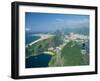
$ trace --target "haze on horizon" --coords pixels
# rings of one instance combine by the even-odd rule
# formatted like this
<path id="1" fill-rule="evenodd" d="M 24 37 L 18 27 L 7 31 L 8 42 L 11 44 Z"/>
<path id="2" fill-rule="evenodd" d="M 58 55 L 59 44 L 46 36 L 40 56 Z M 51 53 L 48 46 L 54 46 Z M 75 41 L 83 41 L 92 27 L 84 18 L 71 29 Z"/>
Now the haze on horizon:
<path id="1" fill-rule="evenodd" d="M 67 14 L 60 14 L 54 13 L 56 14 L 52 13 L 40 13 L 26 12 L 25 15 L 25 30 L 27 31 L 38 32 L 42 31 L 40 32 L 49 31 L 53 31 L 60 30 L 68 28 L 74 29 L 81 28 L 89 28 L 89 16 L 87 15 L 81 15 Z"/>

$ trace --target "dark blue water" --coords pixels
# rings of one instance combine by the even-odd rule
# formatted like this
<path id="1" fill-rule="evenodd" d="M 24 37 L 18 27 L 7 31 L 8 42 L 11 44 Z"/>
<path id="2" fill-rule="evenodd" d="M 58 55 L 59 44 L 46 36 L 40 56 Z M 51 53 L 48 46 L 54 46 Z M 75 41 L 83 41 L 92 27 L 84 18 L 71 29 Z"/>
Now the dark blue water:
<path id="1" fill-rule="evenodd" d="M 40 36 L 33 36 L 33 34 L 31 33 L 26 33 L 25 36 L 25 43 L 26 45 L 40 38 Z"/>
<path id="2" fill-rule="evenodd" d="M 37 68 L 42 67 L 48 67 L 48 64 L 52 56 L 47 54 L 39 54 L 41 55 L 34 56 L 30 56 L 30 57 L 26 59 L 26 68 L 34 68 L 39 67 Z"/>
<path id="3" fill-rule="evenodd" d="M 85 49 L 89 55 L 90 46 L 89 48 L 90 44 L 89 41 L 87 42 L 82 44 L 82 49 Z"/>
<path id="4" fill-rule="evenodd" d="M 86 50 L 89 55 L 90 47 L 90 43 L 89 40 L 86 44 Z"/>

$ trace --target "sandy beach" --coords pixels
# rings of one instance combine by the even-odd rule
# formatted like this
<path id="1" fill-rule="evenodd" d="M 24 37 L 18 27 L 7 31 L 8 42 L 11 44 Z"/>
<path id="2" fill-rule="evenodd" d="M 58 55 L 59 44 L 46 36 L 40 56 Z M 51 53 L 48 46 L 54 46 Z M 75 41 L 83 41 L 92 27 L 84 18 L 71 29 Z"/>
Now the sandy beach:
<path id="1" fill-rule="evenodd" d="M 33 36 L 40 36 L 40 38 L 38 40 L 34 41 L 25 46 L 26 47 L 28 47 L 28 45 L 30 46 L 42 40 L 48 39 L 49 38 L 53 36 L 54 35 L 46 34 L 33 34 Z"/>

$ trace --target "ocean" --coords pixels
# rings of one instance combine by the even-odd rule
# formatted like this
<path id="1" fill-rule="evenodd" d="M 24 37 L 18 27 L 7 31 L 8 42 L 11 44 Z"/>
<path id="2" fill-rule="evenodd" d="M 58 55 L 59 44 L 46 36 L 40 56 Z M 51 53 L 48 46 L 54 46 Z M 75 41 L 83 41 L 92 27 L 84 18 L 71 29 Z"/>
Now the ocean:
<path id="1" fill-rule="evenodd" d="M 26 62 L 26 68 L 36 68 L 39 67 L 37 68 L 42 67 L 48 67 L 48 64 L 51 59 L 52 56 L 48 54 L 43 54 L 45 53 L 38 55 L 29 57 L 28 59 L 27 57 L 25 64 Z"/>
<path id="2" fill-rule="evenodd" d="M 26 33 L 25 36 L 25 45 L 26 45 L 40 38 L 40 36 L 34 36 L 33 33 Z"/>

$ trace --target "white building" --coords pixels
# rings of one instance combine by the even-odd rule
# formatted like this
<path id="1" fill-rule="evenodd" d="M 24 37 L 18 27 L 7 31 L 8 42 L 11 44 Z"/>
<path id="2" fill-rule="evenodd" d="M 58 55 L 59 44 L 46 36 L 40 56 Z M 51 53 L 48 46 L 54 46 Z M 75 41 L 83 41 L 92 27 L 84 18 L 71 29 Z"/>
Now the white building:
<path id="1" fill-rule="evenodd" d="M 82 55 L 85 55 L 86 54 L 86 50 L 84 49 L 82 49 L 81 52 Z"/>
<path id="2" fill-rule="evenodd" d="M 80 34 L 70 33 L 70 34 L 65 36 L 65 40 L 80 40 L 78 39 L 83 40 L 88 40 L 89 39 L 88 36 Z"/>

